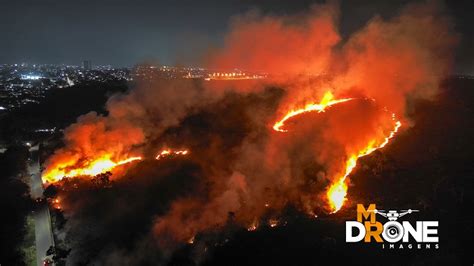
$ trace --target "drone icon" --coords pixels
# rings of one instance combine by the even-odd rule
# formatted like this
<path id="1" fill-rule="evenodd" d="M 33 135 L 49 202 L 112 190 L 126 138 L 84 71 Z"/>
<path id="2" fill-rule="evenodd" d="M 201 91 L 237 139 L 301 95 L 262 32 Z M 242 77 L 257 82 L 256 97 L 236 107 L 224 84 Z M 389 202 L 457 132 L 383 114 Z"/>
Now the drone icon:
<path id="1" fill-rule="evenodd" d="M 375 209 L 373 212 L 382 216 L 386 218 L 390 221 L 395 221 L 399 218 L 408 214 L 410 214 L 414 212 L 419 212 L 419 210 L 407 209 L 409 210 L 402 210 L 399 212 L 395 210 L 390 210 L 387 212 L 383 210 L 379 210 Z"/>

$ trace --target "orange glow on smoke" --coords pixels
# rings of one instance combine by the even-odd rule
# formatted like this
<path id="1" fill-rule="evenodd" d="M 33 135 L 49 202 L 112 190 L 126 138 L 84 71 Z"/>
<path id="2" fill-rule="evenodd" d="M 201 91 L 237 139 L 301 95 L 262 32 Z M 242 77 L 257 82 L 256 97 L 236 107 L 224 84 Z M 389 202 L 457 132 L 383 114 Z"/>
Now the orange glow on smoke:
<path id="1" fill-rule="evenodd" d="M 368 155 L 376 150 L 385 147 L 398 131 L 401 126 L 401 122 L 397 120 L 395 114 L 392 114 L 392 119 L 394 123 L 394 127 L 388 136 L 380 140 L 374 139 L 370 141 L 365 147 L 355 154 L 349 155 L 345 165 L 343 174 L 339 177 L 332 179 L 334 181 L 329 187 L 326 194 L 329 206 L 332 212 L 330 213 L 334 213 L 340 210 L 347 199 L 346 197 L 348 188 L 346 181 L 347 177 L 353 170 L 356 167 L 358 158 Z M 284 123 L 291 118 L 307 112 L 317 111 L 318 113 L 323 112 L 330 106 L 356 99 L 352 98 L 334 99 L 334 97 L 330 91 L 327 91 L 320 103 L 316 104 L 312 103 L 306 105 L 304 108 L 290 111 L 280 120 L 274 124 L 273 129 L 277 131 L 286 132 L 287 130 L 283 129 Z"/>
<path id="2" fill-rule="evenodd" d="M 341 103 L 349 101 L 355 99 L 353 98 L 334 99 L 333 94 L 328 90 L 324 95 L 320 103 L 316 104 L 312 103 L 307 104 L 304 108 L 289 111 L 283 118 L 274 124 L 273 129 L 281 132 L 285 132 L 288 130 L 283 129 L 284 123 L 288 120 L 295 116 L 308 112 L 316 111 L 320 113 L 324 111 L 331 106 Z"/>
<path id="3" fill-rule="evenodd" d="M 94 176 L 108 171 L 112 171 L 115 167 L 133 162 L 134 161 L 142 160 L 142 157 L 130 157 L 126 159 L 115 162 L 111 159 L 111 155 L 105 155 L 86 163 L 80 167 L 73 169 L 68 169 L 71 167 L 65 167 L 70 164 L 58 165 L 42 175 L 43 182 L 47 182 L 52 183 L 59 181 L 64 178 L 82 176 Z"/>
<path id="4" fill-rule="evenodd" d="M 158 153 L 155 158 L 156 160 L 160 160 L 160 159 L 174 155 L 186 155 L 190 152 L 187 150 L 177 150 L 165 149 Z"/>

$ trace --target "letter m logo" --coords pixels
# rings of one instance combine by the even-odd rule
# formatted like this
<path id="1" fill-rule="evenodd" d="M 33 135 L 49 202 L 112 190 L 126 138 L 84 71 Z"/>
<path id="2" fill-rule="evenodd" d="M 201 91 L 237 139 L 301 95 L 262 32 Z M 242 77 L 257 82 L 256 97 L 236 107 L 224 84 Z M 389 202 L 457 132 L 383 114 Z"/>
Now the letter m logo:
<path id="1" fill-rule="evenodd" d="M 366 210 L 362 204 L 357 204 L 357 221 L 362 223 L 363 222 L 363 218 L 365 218 L 365 220 L 370 220 L 370 223 L 375 223 L 376 221 L 376 215 L 374 211 L 376 209 L 376 205 L 374 204 L 370 204 L 368 208 Z"/>

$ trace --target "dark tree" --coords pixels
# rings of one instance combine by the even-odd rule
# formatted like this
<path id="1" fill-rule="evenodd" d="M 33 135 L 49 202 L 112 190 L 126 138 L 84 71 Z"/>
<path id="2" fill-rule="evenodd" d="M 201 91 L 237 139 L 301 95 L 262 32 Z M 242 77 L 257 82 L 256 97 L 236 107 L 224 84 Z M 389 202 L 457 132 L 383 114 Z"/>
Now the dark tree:
<path id="1" fill-rule="evenodd" d="M 92 180 L 92 182 L 96 185 L 100 187 L 106 187 L 110 185 L 110 178 L 112 174 L 112 173 L 108 171 L 109 172 L 102 173 L 95 176 L 94 177 Z"/>
<path id="2" fill-rule="evenodd" d="M 28 150 L 22 146 L 17 145 L 9 148 L 4 154 L 0 154 L 0 208 L 3 214 L 1 221 L 0 232 L 0 265 L 24 265 L 24 261 L 23 255 L 19 248 L 24 238 L 26 230 L 26 216 L 31 210 L 33 205 L 29 195 L 29 187 L 21 180 L 20 176 L 26 172 L 26 164 L 28 156 Z"/>
<path id="3" fill-rule="evenodd" d="M 44 190 L 43 195 L 43 196 L 49 199 L 50 198 L 55 198 L 58 193 L 58 187 L 54 185 L 50 185 Z"/>

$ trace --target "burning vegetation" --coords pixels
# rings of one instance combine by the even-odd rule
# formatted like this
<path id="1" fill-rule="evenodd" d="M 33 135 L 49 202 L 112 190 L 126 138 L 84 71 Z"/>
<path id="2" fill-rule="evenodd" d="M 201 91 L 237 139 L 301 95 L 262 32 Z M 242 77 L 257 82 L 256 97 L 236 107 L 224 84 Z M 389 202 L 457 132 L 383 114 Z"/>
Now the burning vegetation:
<path id="1" fill-rule="evenodd" d="M 327 194 L 328 202 L 333 214 L 339 210 L 340 210 L 346 200 L 346 196 L 348 187 L 345 182 L 347 177 L 356 166 L 358 158 L 365 156 L 378 149 L 382 148 L 390 141 L 401 126 L 401 122 L 396 120 L 395 114 L 392 112 L 392 119 L 394 124 L 393 130 L 389 132 L 388 136 L 382 139 L 371 139 L 365 147 L 364 147 L 355 154 L 349 155 L 347 160 L 345 163 L 345 168 L 342 176 L 334 178 L 334 182 L 328 187 Z M 330 91 L 327 91 L 320 103 L 316 104 L 311 103 L 306 105 L 304 108 L 290 111 L 279 121 L 274 124 L 273 129 L 282 132 L 287 132 L 283 128 L 285 121 L 286 121 L 296 116 L 309 112 L 317 111 L 319 113 L 323 112 L 328 108 L 334 105 L 344 103 L 355 99 L 354 98 L 334 99 L 334 97 Z"/>
<path id="2" fill-rule="evenodd" d="M 73 167 L 69 167 L 70 161 L 65 162 L 45 171 L 42 176 L 45 183 L 55 183 L 65 178 L 82 177 L 93 177 L 105 173 L 110 172 L 116 175 L 119 175 L 120 167 L 134 162 L 143 160 L 143 156 L 133 156 L 116 162 L 110 159 L 111 155 L 105 155 L 101 157 L 92 159 L 89 161 L 85 160 L 84 162 Z M 164 158 L 182 155 L 186 155 L 190 152 L 187 150 L 180 150 L 164 149 L 156 155 L 155 159 L 159 160 Z"/>
<path id="3" fill-rule="evenodd" d="M 184 149 L 185 150 L 177 150 L 165 149 L 163 150 L 157 154 L 155 158 L 156 160 L 160 160 L 160 159 L 172 156 L 182 155 L 186 155 L 190 152 L 189 151 Z"/>
<path id="4" fill-rule="evenodd" d="M 285 222 L 276 219 L 288 205 L 313 217 L 321 213 L 336 213 L 349 201 L 348 192 L 351 171 L 357 166 L 358 159 L 386 146 L 410 120 L 406 115 L 407 103 L 414 99 L 431 99 L 436 93 L 440 79 L 450 70 L 450 48 L 456 39 L 450 34 L 451 25 L 433 5 L 416 5 L 408 7 L 390 21 L 375 17 L 364 27 L 343 41 L 337 30 L 338 12 L 336 5 L 315 6 L 303 16 L 261 16 L 251 13 L 236 19 L 232 25 L 224 46 L 211 57 L 209 64 L 216 69 L 231 69 L 258 70 L 269 75 L 249 82 L 239 80 L 234 82 L 184 80 L 157 80 L 145 86 L 138 86 L 126 93 L 112 96 L 107 103 L 107 116 L 89 112 L 64 131 L 65 146 L 54 153 L 47 162 L 43 177 L 44 182 L 54 183 L 62 179 L 66 185 L 74 180 L 83 185 L 82 177 L 89 177 L 110 171 L 117 187 L 153 180 L 173 179 L 173 172 L 180 173 L 180 165 L 197 171 L 192 188 L 177 195 L 169 192 L 163 207 L 155 213 L 148 213 L 149 224 L 146 230 L 161 247 L 181 243 L 196 243 L 198 234 L 216 231 L 232 222 L 253 232 L 262 223 L 274 228 Z M 75 203 L 66 195 L 61 195 L 61 207 L 75 220 L 77 210 L 87 203 Z M 185 149 L 164 149 L 157 152 L 164 144 Z M 66 188 L 62 194 L 75 193 Z M 175 189 L 170 181 L 167 185 Z"/>

